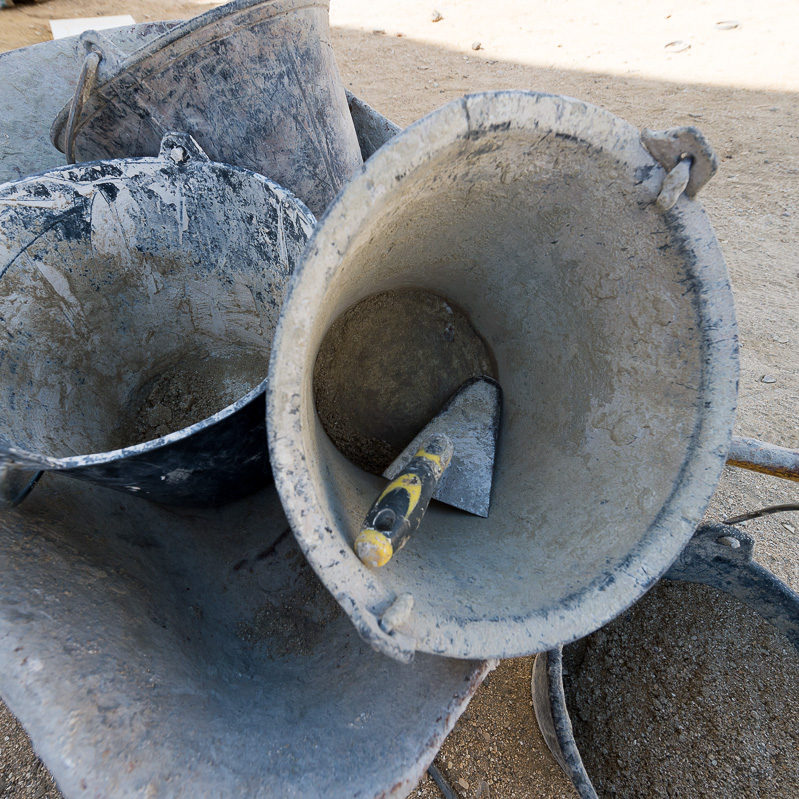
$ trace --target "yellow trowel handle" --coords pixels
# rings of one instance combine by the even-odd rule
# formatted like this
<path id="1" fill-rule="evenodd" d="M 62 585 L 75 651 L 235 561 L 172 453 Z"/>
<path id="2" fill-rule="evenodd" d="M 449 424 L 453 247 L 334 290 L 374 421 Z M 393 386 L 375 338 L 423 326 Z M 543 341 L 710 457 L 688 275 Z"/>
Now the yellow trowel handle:
<path id="1" fill-rule="evenodd" d="M 389 483 L 372 506 L 355 541 L 355 550 L 362 563 L 376 568 L 385 565 L 406 542 L 409 536 L 418 528 L 432 496 L 452 457 L 453 447 L 447 435 L 433 435 L 424 442 L 402 471 Z"/>

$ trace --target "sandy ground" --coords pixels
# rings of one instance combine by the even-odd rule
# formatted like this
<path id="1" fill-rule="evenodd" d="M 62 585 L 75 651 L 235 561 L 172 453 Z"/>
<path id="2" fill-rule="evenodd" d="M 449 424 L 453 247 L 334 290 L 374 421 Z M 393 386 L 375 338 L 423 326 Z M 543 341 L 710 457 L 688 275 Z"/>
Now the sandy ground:
<path id="1" fill-rule="evenodd" d="M 719 153 L 722 168 L 700 196 L 719 237 L 731 273 L 740 329 L 742 375 L 736 432 L 799 448 L 799 257 L 796 250 L 799 235 L 799 9 L 793 0 L 675 0 L 658 4 L 621 0 L 598 3 L 584 0 L 496 0 L 332 0 L 335 49 L 346 86 L 399 124 L 407 124 L 447 101 L 467 93 L 493 89 L 525 88 L 570 95 L 601 105 L 638 126 L 661 128 L 684 124 L 699 125 Z M 534 723 L 529 695 L 530 658 L 507 661 L 490 676 L 446 742 L 437 761 L 463 798 L 558 797 L 575 795 L 544 747 Z M 54 0 L 0 11 L 0 50 L 50 39 L 47 19 L 129 13 L 138 21 L 194 16 L 213 4 L 187 0 L 174 3 L 145 0 Z M 707 515 L 714 519 L 775 502 L 799 502 L 799 485 L 727 469 Z M 746 528 L 756 539 L 756 558 L 794 588 L 799 590 L 799 513 L 751 521 Z M 0 797 L 44 797 L 45 785 L 36 779 L 16 781 L 14 768 L 30 769 L 22 735 L 5 720 L 0 732 Z M 430 799 L 442 796 L 428 778 L 411 795 Z"/>

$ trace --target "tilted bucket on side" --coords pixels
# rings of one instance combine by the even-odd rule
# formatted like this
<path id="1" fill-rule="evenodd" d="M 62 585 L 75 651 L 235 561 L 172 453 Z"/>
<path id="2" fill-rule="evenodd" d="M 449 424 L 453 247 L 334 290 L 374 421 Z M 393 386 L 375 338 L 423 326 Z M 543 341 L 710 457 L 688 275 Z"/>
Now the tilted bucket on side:
<path id="1" fill-rule="evenodd" d="M 319 216 L 362 160 L 330 39 L 327 0 L 235 0 L 182 23 L 128 55 L 119 52 L 103 35 L 89 31 L 82 38 L 86 60 L 72 101 L 61 110 L 52 126 L 52 140 L 69 160 L 85 161 L 103 158 L 155 155 L 164 132 L 177 129 L 192 134 L 211 159 L 257 171 L 293 191 Z"/>
<path id="2" fill-rule="evenodd" d="M 372 157 L 327 212 L 294 276 L 273 346 L 266 410 L 273 472 L 296 537 L 313 567 L 373 646 L 405 660 L 416 650 L 460 657 L 511 656 L 539 651 L 590 633 L 631 604 L 665 571 L 689 539 L 719 478 L 731 436 L 737 388 L 737 340 L 732 298 L 725 265 L 708 219 L 698 204 L 682 195 L 668 212 L 655 205 L 666 174 L 643 145 L 638 130 L 603 110 L 569 98 L 523 92 L 474 95 L 445 106 L 399 134 Z M 395 456 L 463 380 L 485 372 L 499 380 L 504 399 L 490 515 L 484 520 L 432 502 L 419 530 L 385 568 L 363 567 L 351 548 L 366 513 L 386 481 L 367 472 Z M 388 632 L 379 620 L 400 596 L 411 614 Z M 417 324 L 427 325 L 427 336 L 403 336 Z M 326 352 L 334 352 L 338 366 L 329 370 Z M 349 380 L 335 379 L 346 368 Z"/>
<path id="3" fill-rule="evenodd" d="M 24 505 L 0 516 L 0 642 L 0 693 L 30 735 L 36 751 L 55 778 L 64 797 L 258 797 L 262 799 L 308 799 L 312 797 L 404 798 L 419 780 L 484 677 L 489 664 L 422 656 L 409 668 L 370 650 L 306 563 L 294 542 L 273 485 L 224 509 L 174 509 L 143 502 L 104 488 L 54 475 Z"/>
<path id="4" fill-rule="evenodd" d="M 203 506 L 229 501 L 263 486 L 269 474 L 264 425 L 264 389 L 271 340 L 289 278 L 316 220 L 292 194 L 256 173 L 210 162 L 189 136 L 167 134 L 159 158 L 107 161 L 58 169 L 0 187 L 0 313 L 4 321 L 0 335 L 0 461 L 4 466 L 3 495 L 8 504 L 22 499 L 38 469 L 56 470 L 162 502 Z"/>

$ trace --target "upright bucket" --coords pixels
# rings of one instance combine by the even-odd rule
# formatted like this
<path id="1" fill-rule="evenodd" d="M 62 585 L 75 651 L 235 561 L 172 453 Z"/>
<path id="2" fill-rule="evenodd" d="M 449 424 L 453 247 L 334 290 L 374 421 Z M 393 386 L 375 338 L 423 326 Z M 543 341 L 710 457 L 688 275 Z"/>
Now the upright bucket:
<path id="1" fill-rule="evenodd" d="M 781 633 L 786 647 L 779 653 L 765 647 L 761 635 L 751 635 L 756 628 L 751 615 L 740 628 L 733 606 L 707 594 L 690 610 L 678 600 L 697 601 L 679 589 L 670 594 L 649 594 L 643 601 L 653 603 L 649 612 L 656 619 L 657 629 L 650 629 L 648 646 L 641 647 L 642 628 L 628 617 L 617 620 L 616 637 L 624 642 L 624 650 L 612 649 L 597 639 L 605 630 L 564 648 L 538 654 L 534 662 L 531 685 L 534 710 L 544 740 L 563 771 L 571 779 L 581 799 L 597 799 L 598 794 L 575 739 L 573 719 L 584 724 L 585 703 L 573 716 L 577 691 L 599 711 L 592 721 L 596 738 L 609 745 L 610 727 L 615 727 L 615 754 L 590 753 L 590 760 L 596 766 L 611 758 L 625 775 L 629 792 L 637 782 L 639 796 L 643 779 L 632 779 L 635 758 L 648 757 L 664 766 L 661 782 L 645 784 L 648 796 L 681 790 L 668 784 L 667 772 L 675 770 L 673 756 L 694 753 L 688 735 L 708 735 L 720 762 L 713 761 L 713 772 L 737 785 L 725 789 L 703 785 L 702 796 L 772 795 L 773 783 L 767 790 L 765 782 L 776 779 L 791 796 L 795 793 L 796 774 L 776 752 L 752 751 L 753 741 L 778 720 L 766 711 L 768 704 L 781 706 L 780 718 L 786 717 L 782 707 L 791 702 L 770 679 L 769 672 L 780 669 L 774 657 L 784 656 L 783 668 L 799 661 L 799 596 L 753 559 L 754 538 L 742 530 L 718 523 L 699 526 L 692 540 L 664 576 L 664 582 L 695 583 L 723 592 L 747 607 Z M 686 708 L 702 706 L 716 693 L 710 689 L 714 669 L 708 674 L 708 654 L 729 683 L 722 688 L 728 711 L 731 704 L 749 722 L 754 732 L 733 731 L 706 707 L 690 713 L 706 715 L 710 730 L 684 729 Z M 735 687 L 744 684 L 743 671 L 728 647 L 705 641 L 715 633 L 715 625 L 728 629 L 735 626 L 735 640 L 751 651 L 759 669 L 764 657 L 773 659 L 762 668 L 764 686 L 746 683 L 744 690 L 757 709 L 749 716 L 734 697 Z M 643 710 L 620 722 L 640 744 L 632 750 L 618 751 L 619 721 L 609 725 L 604 715 L 611 687 L 631 707 Z M 661 639 L 674 640 L 675 632 L 685 660 L 679 667 L 693 691 L 674 694 L 674 675 L 663 674 L 663 663 L 669 657 Z M 708 604 L 722 615 L 720 619 L 707 618 L 697 644 L 675 627 L 675 614 L 682 631 L 695 607 L 708 611 Z M 583 675 L 586 654 L 592 650 L 606 663 L 606 680 Z M 670 696 L 665 703 L 641 690 L 641 671 L 652 675 L 647 690 L 657 686 Z M 630 664 L 638 664 L 637 695 L 629 691 Z M 706 764 L 691 754 L 697 768 L 688 770 L 694 775 L 695 787 Z M 790 737 L 774 741 L 776 748 L 791 749 Z M 667 725 L 673 729 L 668 741 L 661 738 Z M 620 673 L 625 681 L 623 693 L 618 692 Z M 674 752 L 663 752 L 674 742 Z M 738 754 L 749 752 L 744 762 Z M 620 794 L 629 795 L 617 785 Z"/>
<path id="2" fill-rule="evenodd" d="M 90 31 L 81 38 L 86 60 L 72 99 L 58 114 L 51 130 L 52 141 L 72 161 L 156 155 L 163 134 L 174 129 L 190 133 L 213 160 L 252 169 L 289 188 L 319 216 L 362 160 L 330 39 L 328 16 L 329 0 L 236 0 L 180 24 L 130 54 L 121 54 L 103 35 Z"/>
<path id="3" fill-rule="evenodd" d="M 55 470 L 164 503 L 207 506 L 227 502 L 261 487 L 269 476 L 264 423 L 264 395 L 269 349 L 288 280 L 316 220 L 291 193 L 255 173 L 211 162 L 189 136 L 167 134 L 159 158 L 119 160 L 62 168 L 0 187 L 0 382 L 0 490 L 5 505 L 22 500 L 40 470 Z"/>
<path id="4" fill-rule="evenodd" d="M 737 393 L 737 339 L 732 297 L 725 264 L 708 220 L 698 203 L 682 194 L 668 212 L 657 204 L 666 172 L 643 145 L 638 129 L 604 111 L 573 99 L 522 91 L 473 95 L 445 106 L 397 135 L 372 157 L 327 212 L 295 273 L 273 345 L 266 415 L 273 473 L 296 537 L 311 564 L 366 638 L 381 651 L 406 660 L 417 650 L 459 657 L 507 657 L 540 651 L 588 634 L 629 606 L 665 571 L 691 536 L 719 479 L 729 445 Z M 369 569 L 351 549 L 367 511 L 386 482 L 370 473 L 416 435 L 440 402 L 469 376 L 488 372 L 500 382 L 504 399 L 490 515 L 484 520 L 432 502 L 418 531 L 385 568 Z M 345 391 L 317 358 L 330 350 L 350 374 Z M 410 352 L 402 329 L 427 323 L 430 333 Z M 407 613 L 400 623 L 380 624 L 384 614 L 399 598 Z M 395 335 L 372 337 L 382 321 Z"/>

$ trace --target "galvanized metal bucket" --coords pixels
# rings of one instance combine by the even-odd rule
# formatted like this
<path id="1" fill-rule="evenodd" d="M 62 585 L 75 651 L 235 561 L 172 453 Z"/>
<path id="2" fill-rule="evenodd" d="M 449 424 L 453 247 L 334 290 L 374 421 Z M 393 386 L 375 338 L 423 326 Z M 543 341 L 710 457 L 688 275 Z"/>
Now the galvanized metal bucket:
<path id="1" fill-rule="evenodd" d="M 304 205 L 286 190 L 252 172 L 211 162 L 190 137 L 171 133 L 164 138 L 158 158 L 109 161 L 58 169 L 0 186 L 0 313 L 5 321 L 0 332 L 0 461 L 3 465 L 2 497 L 7 505 L 22 500 L 41 470 L 54 470 L 161 502 L 192 505 L 222 504 L 261 487 L 269 476 L 264 427 L 264 391 L 269 349 L 289 277 L 316 221 Z"/>
<path id="2" fill-rule="evenodd" d="M 663 579 L 703 584 L 727 593 L 753 609 L 789 639 L 799 654 L 799 597 L 769 571 L 755 562 L 752 557 L 754 542 L 752 537 L 740 529 L 719 524 L 708 524 L 698 528 L 694 537 Z M 570 646 L 538 654 L 534 663 L 532 679 L 532 695 L 537 722 L 548 747 L 565 773 L 572 781 L 581 799 L 597 799 L 597 793 L 590 776 L 584 765 L 574 734 L 569 712 L 563 678 L 565 658 L 572 664 L 572 679 L 579 680 L 579 675 L 573 665 L 585 643 L 581 641 Z M 630 657 L 647 658 L 647 652 L 634 652 Z M 730 663 L 730 676 L 734 679 L 734 663 Z"/>
<path id="3" fill-rule="evenodd" d="M 52 126 L 52 142 L 72 160 L 156 155 L 162 136 L 171 129 L 191 133 L 212 160 L 238 165 L 265 175 L 293 191 L 319 216 L 362 160 L 330 40 L 327 0 L 236 0 L 178 25 L 126 56 L 102 35 L 88 31 L 81 39 L 85 61 L 72 101 L 61 110 Z"/>
<path id="4" fill-rule="evenodd" d="M 657 204 L 667 172 L 645 147 L 638 130 L 607 112 L 570 98 L 524 92 L 504 92 L 470 96 L 447 105 L 401 132 L 375 154 L 329 208 L 294 275 L 275 338 L 267 397 L 267 423 L 274 476 L 295 535 L 313 567 L 368 641 L 391 656 L 407 660 L 416 650 L 458 657 L 507 657 L 540 651 L 585 635 L 626 609 L 654 583 L 688 542 L 716 485 L 729 447 L 737 392 L 737 338 L 731 290 L 719 246 L 701 206 L 682 193 L 670 211 Z M 455 331 L 443 321 L 422 351 L 406 352 L 400 324 L 380 371 L 359 367 L 372 345 L 355 325 L 337 352 L 352 361 L 351 400 L 369 408 L 362 415 L 321 418 L 314 400 L 327 389 L 313 378 L 317 355 L 334 321 L 366 299 L 408 288 L 444 301 L 467 317 L 503 390 L 503 414 L 490 516 L 482 520 L 433 503 L 415 537 L 382 569 L 368 569 L 351 549 L 366 513 L 384 482 L 356 466 L 335 447 L 325 430 L 337 429 L 338 440 L 368 440 L 374 419 L 393 424 L 390 407 L 426 408 L 430 370 L 455 387 L 464 376 L 447 365 Z M 399 599 L 413 610 L 393 630 L 380 624 L 384 613 Z M 420 380 L 407 379 L 409 362 L 416 363 Z M 391 305 L 386 305 L 385 320 L 395 323 Z"/>

